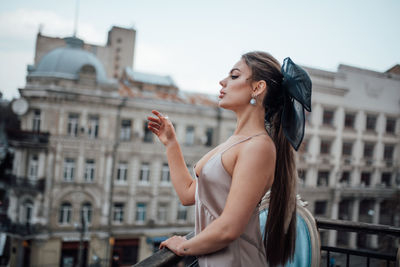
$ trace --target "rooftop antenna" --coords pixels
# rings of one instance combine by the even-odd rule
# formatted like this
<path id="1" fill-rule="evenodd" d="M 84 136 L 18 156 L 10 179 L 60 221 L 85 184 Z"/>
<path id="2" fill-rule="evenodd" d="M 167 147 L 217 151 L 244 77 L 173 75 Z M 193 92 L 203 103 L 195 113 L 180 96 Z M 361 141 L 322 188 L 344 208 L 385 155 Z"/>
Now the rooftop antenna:
<path id="1" fill-rule="evenodd" d="M 78 22 L 79 8 L 79 1 L 81 0 L 76 0 L 75 18 L 74 21 L 74 28 L 73 37 L 76 37 L 77 31 Z"/>

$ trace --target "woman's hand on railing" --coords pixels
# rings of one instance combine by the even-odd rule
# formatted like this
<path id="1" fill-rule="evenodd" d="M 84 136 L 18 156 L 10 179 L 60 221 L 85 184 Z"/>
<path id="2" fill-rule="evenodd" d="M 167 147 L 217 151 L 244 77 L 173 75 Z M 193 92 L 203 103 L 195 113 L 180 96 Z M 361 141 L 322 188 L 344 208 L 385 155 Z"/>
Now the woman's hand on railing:
<path id="1" fill-rule="evenodd" d="M 167 146 L 172 143 L 176 142 L 176 136 L 173 124 L 172 123 L 169 119 L 167 115 L 162 114 L 156 110 L 152 110 L 152 113 L 157 117 L 154 117 L 148 116 L 148 129 L 154 133 L 165 146 Z"/>
<path id="2" fill-rule="evenodd" d="M 183 256 L 185 255 L 184 253 L 185 251 L 182 245 L 187 240 L 185 237 L 181 236 L 172 236 L 172 237 L 164 241 L 160 244 L 159 249 L 166 247 L 168 248 L 177 255 L 179 256 Z"/>

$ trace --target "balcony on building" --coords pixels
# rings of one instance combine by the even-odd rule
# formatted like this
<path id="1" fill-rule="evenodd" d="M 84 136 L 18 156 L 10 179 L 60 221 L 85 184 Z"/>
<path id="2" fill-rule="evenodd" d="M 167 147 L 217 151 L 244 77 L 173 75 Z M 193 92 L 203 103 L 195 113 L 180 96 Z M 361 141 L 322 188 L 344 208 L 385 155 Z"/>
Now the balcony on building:
<path id="1" fill-rule="evenodd" d="M 17 129 L 9 129 L 8 128 L 7 133 L 10 143 L 13 147 L 34 148 L 47 148 L 47 147 L 49 140 L 50 134 L 46 132 L 34 131 L 36 130 L 29 131 Z"/>

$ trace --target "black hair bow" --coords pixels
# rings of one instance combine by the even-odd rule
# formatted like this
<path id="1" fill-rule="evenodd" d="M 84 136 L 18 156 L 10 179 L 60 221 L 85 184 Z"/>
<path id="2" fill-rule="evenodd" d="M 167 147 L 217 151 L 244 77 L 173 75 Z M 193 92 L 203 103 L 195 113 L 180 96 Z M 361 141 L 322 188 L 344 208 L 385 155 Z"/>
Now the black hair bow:
<path id="1" fill-rule="evenodd" d="M 283 75 L 283 80 L 282 84 L 285 96 L 284 99 L 284 107 L 281 122 L 284 133 L 286 137 L 296 151 L 297 151 L 304 137 L 305 121 L 305 115 L 304 108 L 311 113 L 311 91 L 312 85 L 311 80 L 307 72 L 297 65 L 288 57 L 284 59 L 281 71 Z"/>

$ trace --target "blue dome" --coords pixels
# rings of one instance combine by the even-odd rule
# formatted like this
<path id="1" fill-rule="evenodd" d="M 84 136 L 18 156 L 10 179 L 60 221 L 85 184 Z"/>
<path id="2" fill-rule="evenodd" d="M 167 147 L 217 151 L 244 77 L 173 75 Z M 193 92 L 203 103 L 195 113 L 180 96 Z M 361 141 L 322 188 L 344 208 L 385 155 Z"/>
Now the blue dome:
<path id="1" fill-rule="evenodd" d="M 94 68 L 97 82 L 102 83 L 110 83 L 107 77 L 102 63 L 98 60 L 94 54 L 82 49 L 83 41 L 74 37 L 64 38 L 68 46 L 57 48 L 44 55 L 35 68 L 30 71 L 28 75 L 30 77 L 50 77 L 79 80 L 79 74 L 83 67 L 90 66 Z"/>

